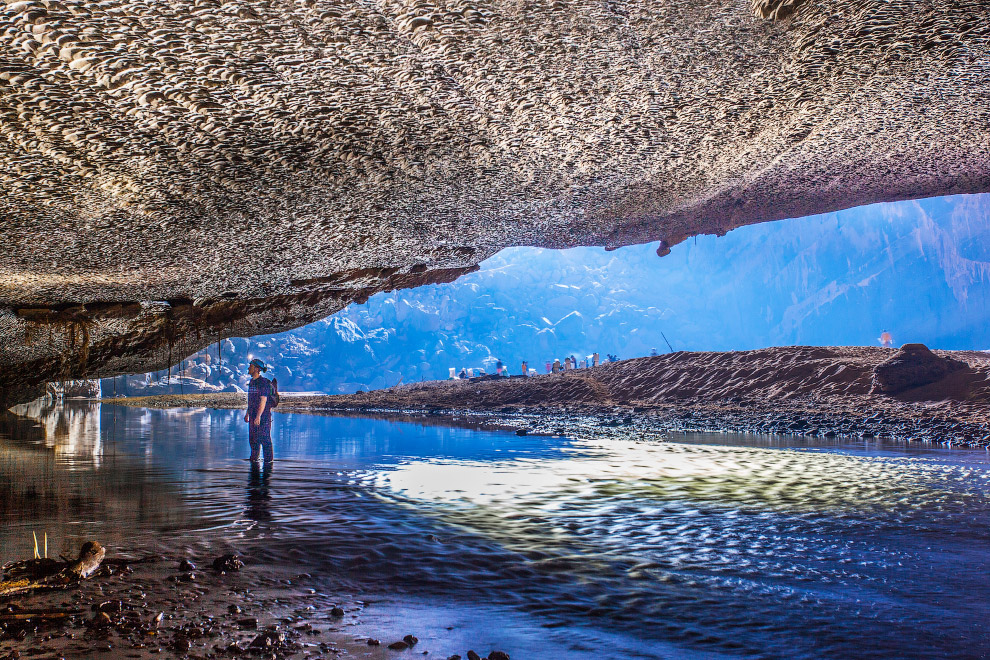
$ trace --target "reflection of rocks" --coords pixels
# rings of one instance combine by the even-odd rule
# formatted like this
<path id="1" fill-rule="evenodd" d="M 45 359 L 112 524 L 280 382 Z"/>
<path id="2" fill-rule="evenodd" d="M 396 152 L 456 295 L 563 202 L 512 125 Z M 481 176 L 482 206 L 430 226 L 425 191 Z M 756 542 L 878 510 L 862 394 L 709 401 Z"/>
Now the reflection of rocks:
<path id="1" fill-rule="evenodd" d="M 15 414 L 37 422 L 41 430 L 41 441 L 43 446 L 54 449 L 58 455 L 81 457 L 91 457 L 98 464 L 102 451 L 100 404 L 96 402 L 74 402 L 70 405 L 65 405 L 50 397 L 42 397 L 29 403 L 16 406 L 11 409 Z"/>
<path id="2" fill-rule="evenodd" d="M 922 344 L 905 344 L 895 355 L 873 368 L 874 389 L 886 394 L 891 394 L 933 383 L 941 380 L 950 374 L 967 368 L 967 363 L 951 358 L 938 356 Z"/>

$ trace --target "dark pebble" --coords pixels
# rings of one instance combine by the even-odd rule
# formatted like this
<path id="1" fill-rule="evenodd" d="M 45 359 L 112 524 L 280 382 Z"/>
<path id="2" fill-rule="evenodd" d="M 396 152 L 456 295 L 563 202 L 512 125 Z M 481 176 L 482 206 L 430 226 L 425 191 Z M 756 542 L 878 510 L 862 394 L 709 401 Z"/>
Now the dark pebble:
<path id="1" fill-rule="evenodd" d="M 403 641 L 411 647 L 415 646 L 419 640 L 414 635 L 408 634 L 403 637 Z"/>
<path id="2" fill-rule="evenodd" d="M 237 625 L 242 629 L 257 629 L 258 625 L 258 621 L 257 618 L 250 617 L 252 618 L 246 618 L 240 619 L 236 621 Z"/>
<path id="3" fill-rule="evenodd" d="M 372 646 L 378 646 L 381 644 L 380 640 L 372 638 L 367 639 L 367 645 Z"/>
<path id="4" fill-rule="evenodd" d="M 227 554 L 215 559 L 212 564 L 213 569 L 219 572 L 234 572 L 239 570 L 245 566 L 242 560 L 234 554 Z"/>
<path id="5" fill-rule="evenodd" d="M 100 612 L 121 612 L 124 608 L 122 600 L 112 600 L 110 601 L 106 601 L 93 606 L 93 609 Z"/>
<path id="6" fill-rule="evenodd" d="M 500 651 L 493 651 L 488 655 L 488 660 L 511 660 L 508 654 L 504 652 Z"/>
<path id="7" fill-rule="evenodd" d="M 230 604 L 228 607 L 228 612 L 231 614 L 239 614 L 243 611 L 242 610 L 238 605 L 234 604 Z"/>
<path id="8" fill-rule="evenodd" d="M 345 613 L 343 609 L 336 606 L 331 609 L 330 615 L 336 617 L 343 617 Z"/>
<path id="9" fill-rule="evenodd" d="M 461 656 L 456 654 L 448 657 L 447 660 L 461 660 Z"/>
<path id="10" fill-rule="evenodd" d="M 192 562 L 187 559 L 182 559 L 178 565 L 178 570 L 182 572 L 190 572 L 195 570 L 196 566 Z"/>
<path id="11" fill-rule="evenodd" d="M 474 651 L 470 649 L 467 653 L 467 656 L 468 660 L 481 660 L 480 656 Z"/>
<path id="12" fill-rule="evenodd" d="M 408 645 L 405 641 L 397 641 L 388 645 L 388 648 L 394 650 L 404 650 L 410 647 Z"/>
<path id="13" fill-rule="evenodd" d="M 285 644 L 285 634 L 281 631 L 267 631 L 260 634 L 251 642 L 250 647 L 253 649 L 260 649 L 264 650 L 273 649 L 277 649 Z"/>

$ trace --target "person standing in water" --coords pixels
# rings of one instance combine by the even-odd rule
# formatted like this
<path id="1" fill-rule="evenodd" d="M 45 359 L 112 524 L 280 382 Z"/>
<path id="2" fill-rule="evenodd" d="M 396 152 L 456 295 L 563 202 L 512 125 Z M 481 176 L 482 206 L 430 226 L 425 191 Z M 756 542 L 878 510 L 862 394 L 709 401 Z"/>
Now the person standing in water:
<path id="1" fill-rule="evenodd" d="M 272 416 L 271 412 L 272 404 L 272 382 L 260 375 L 268 369 L 264 362 L 257 358 L 251 360 L 248 369 L 251 379 L 248 392 L 248 407 L 244 419 L 249 425 L 249 439 L 251 451 L 250 461 L 258 461 L 260 452 L 263 448 L 265 464 L 273 461 L 273 449 L 271 435 Z"/>

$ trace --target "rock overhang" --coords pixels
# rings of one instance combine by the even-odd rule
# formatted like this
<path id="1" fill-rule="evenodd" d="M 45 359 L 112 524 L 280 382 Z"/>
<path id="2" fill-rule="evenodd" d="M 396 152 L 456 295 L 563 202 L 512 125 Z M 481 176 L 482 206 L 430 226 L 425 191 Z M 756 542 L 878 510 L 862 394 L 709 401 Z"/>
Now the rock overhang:
<path id="1" fill-rule="evenodd" d="M 980 1 L 937 4 L 922 0 L 758 0 L 619 2 L 487 2 L 189 1 L 167 3 L 31 0 L 7 3 L 0 12 L 0 158 L 0 215 L 7 257 L 0 266 L 0 389 L 10 393 L 47 379 L 157 369 L 220 337 L 294 328 L 378 291 L 453 278 L 505 246 L 610 246 L 659 240 L 661 251 L 691 235 L 880 201 L 990 189 L 990 146 L 985 128 L 990 117 L 990 13 Z"/>

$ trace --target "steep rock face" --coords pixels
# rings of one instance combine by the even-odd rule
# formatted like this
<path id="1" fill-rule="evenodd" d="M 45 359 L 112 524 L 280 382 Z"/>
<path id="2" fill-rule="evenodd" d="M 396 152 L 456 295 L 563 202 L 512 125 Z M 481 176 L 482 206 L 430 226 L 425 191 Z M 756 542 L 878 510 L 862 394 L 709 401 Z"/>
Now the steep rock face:
<path id="1" fill-rule="evenodd" d="M 24 399 L 28 388 L 51 378 L 151 370 L 222 336 L 286 329 L 325 315 L 373 292 L 452 277 L 506 246 L 621 245 L 659 239 L 668 246 L 696 233 L 723 233 L 735 226 L 885 200 L 990 189 L 990 154 L 985 132 L 988 117 L 990 19 L 981 0 L 935 3 L 925 0 L 786 0 L 531 2 L 468 1 L 344 3 L 328 0 L 194 0 L 147 4 L 122 0 L 27 0 L 7 3 L 0 13 L 0 233 L 6 252 L 0 271 L 0 390 Z"/>

